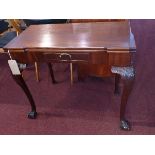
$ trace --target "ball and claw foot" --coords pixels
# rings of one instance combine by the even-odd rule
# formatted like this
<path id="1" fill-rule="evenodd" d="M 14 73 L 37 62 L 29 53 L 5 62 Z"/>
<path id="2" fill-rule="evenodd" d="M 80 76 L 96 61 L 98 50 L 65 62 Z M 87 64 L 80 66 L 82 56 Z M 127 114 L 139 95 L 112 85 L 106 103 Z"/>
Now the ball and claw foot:
<path id="1" fill-rule="evenodd" d="M 37 112 L 35 111 L 31 111 L 30 113 L 29 111 L 28 118 L 31 119 L 35 119 L 37 116 Z"/>
<path id="2" fill-rule="evenodd" d="M 131 128 L 130 123 L 126 120 L 121 120 L 120 123 L 120 128 L 123 130 L 127 131 L 131 130 Z"/>

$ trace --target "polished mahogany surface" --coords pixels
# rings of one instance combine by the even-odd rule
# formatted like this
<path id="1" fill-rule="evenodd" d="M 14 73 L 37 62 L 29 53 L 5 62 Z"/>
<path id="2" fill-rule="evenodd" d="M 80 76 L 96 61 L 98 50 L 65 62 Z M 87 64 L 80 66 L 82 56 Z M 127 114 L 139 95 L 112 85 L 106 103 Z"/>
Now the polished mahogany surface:
<path id="1" fill-rule="evenodd" d="M 91 51 L 92 50 L 103 50 L 105 49 L 109 51 L 113 50 L 120 51 L 133 51 L 135 50 L 135 46 L 134 41 L 131 36 L 130 30 L 130 26 L 128 21 L 124 21 L 120 22 L 112 22 L 90 23 L 73 23 L 54 25 L 56 24 L 48 25 L 32 25 L 16 38 L 12 40 L 9 44 L 4 47 L 4 49 L 16 50 L 27 49 L 41 49 L 46 48 L 52 50 L 58 49 L 63 50 L 68 49 L 66 50 L 87 49 Z"/>

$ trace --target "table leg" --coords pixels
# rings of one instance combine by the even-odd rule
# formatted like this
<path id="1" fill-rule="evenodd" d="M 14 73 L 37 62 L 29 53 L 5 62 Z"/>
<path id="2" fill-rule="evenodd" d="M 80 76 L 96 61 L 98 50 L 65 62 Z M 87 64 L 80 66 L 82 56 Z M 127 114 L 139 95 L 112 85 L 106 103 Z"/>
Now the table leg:
<path id="1" fill-rule="evenodd" d="M 22 88 L 28 99 L 30 103 L 31 107 L 31 112 L 29 112 L 28 117 L 28 118 L 33 119 L 35 119 L 37 115 L 35 103 L 31 94 L 22 76 L 23 75 L 13 75 L 12 74 L 13 78 L 18 85 Z"/>
<path id="2" fill-rule="evenodd" d="M 71 84 L 72 86 L 74 81 L 73 80 L 73 65 L 74 64 L 70 63 L 70 76 Z"/>
<path id="3" fill-rule="evenodd" d="M 115 76 L 115 87 L 114 94 L 117 95 L 118 94 L 119 96 L 120 92 L 120 88 L 119 86 L 120 80 L 120 76 L 121 75 L 117 74 Z"/>
<path id="4" fill-rule="evenodd" d="M 53 70 L 52 65 L 51 63 L 48 63 L 48 66 L 51 77 L 52 81 L 53 84 L 57 83 L 55 79 Z"/>
<path id="5" fill-rule="evenodd" d="M 131 92 L 134 80 L 135 75 L 134 68 L 132 67 L 112 67 L 111 71 L 113 72 L 111 73 L 115 73 L 119 75 L 120 75 L 123 81 L 123 91 L 121 99 L 120 112 L 120 128 L 124 130 L 129 130 L 131 129 L 130 124 L 125 118 L 125 114 L 126 106 L 128 99 L 129 96 Z"/>

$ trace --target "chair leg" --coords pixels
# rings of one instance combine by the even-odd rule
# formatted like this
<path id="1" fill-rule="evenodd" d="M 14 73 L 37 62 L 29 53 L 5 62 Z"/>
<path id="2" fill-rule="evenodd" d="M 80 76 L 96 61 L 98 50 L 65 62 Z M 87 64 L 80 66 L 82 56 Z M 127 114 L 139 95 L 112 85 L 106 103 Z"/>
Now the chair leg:
<path id="1" fill-rule="evenodd" d="M 36 61 L 35 64 L 35 69 L 36 79 L 38 83 L 40 81 L 39 70 L 39 65 Z"/>
<path id="2" fill-rule="evenodd" d="M 73 65 L 74 64 L 70 63 L 70 73 L 71 85 L 73 85 Z"/>

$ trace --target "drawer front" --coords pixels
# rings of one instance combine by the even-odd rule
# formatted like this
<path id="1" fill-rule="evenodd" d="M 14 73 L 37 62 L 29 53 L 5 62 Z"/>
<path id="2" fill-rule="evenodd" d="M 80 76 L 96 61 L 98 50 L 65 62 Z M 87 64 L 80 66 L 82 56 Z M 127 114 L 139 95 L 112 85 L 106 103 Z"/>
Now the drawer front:
<path id="1" fill-rule="evenodd" d="M 89 53 L 81 53 L 77 52 L 79 53 L 46 53 L 42 54 L 44 55 L 44 59 L 45 61 L 49 61 L 64 62 L 73 62 L 80 61 L 84 61 L 88 62 L 89 60 Z"/>

